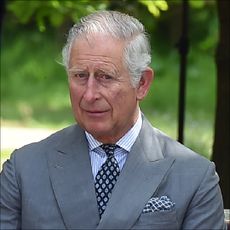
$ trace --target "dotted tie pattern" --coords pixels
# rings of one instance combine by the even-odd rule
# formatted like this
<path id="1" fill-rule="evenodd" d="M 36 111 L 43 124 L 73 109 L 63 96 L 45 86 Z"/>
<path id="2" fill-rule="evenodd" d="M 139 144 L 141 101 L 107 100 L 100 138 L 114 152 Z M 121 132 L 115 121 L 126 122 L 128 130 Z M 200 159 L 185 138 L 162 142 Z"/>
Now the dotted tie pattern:
<path id="1" fill-rule="evenodd" d="M 95 181 L 95 187 L 98 206 L 99 212 L 100 218 L 105 211 L 106 205 L 112 193 L 115 184 L 120 173 L 119 165 L 118 164 L 114 156 L 114 152 L 116 147 L 119 147 L 114 144 L 104 144 L 100 146 L 105 152 L 107 156 L 107 158 L 105 162 L 101 167 L 96 176 Z"/>

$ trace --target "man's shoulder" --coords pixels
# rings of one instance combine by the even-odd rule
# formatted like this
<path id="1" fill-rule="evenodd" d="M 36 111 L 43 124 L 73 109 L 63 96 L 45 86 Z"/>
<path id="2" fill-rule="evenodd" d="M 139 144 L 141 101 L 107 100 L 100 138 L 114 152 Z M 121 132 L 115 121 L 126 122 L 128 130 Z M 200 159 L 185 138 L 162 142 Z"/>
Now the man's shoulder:
<path id="1" fill-rule="evenodd" d="M 49 160 L 49 155 L 55 153 L 53 154 L 59 153 L 59 149 L 63 149 L 62 148 L 72 144 L 76 139 L 80 139 L 84 138 L 84 131 L 77 125 L 72 125 L 67 127 L 52 134 L 46 138 L 38 142 L 31 143 L 20 148 L 15 150 L 11 155 L 9 160 L 6 161 L 3 166 L 3 172 L 14 170 L 17 174 L 18 177 L 22 177 L 26 178 L 25 174 L 26 175 L 31 174 L 38 177 L 44 172 L 47 172 L 47 164 Z"/>
<path id="2" fill-rule="evenodd" d="M 74 124 L 74 125 L 69 126 L 55 132 L 49 136 L 37 142 L 30 143 L 18 149 L 16 149 L 12 155 L 16 155 L 17 157 L 29 159 L 29 158 L 34 156 L 39 157 L 43 153 L 49 151 L 50 149 L 54 149 L 60 145 L 62 143 L 71 138 L 77 137 L 78 135 L 82 135 L 82 131 L 80 127 L 78 125 Z"/>
<path id="3" fill-rule="evenodd" d="M 188 163 L 194 164 L 194 162 L 197 162 L 197 164 L 205 165 L 209 165 L 211 162 L 205 157 L 193 150 L 175 140 L 171 137 L 162 131 L 155 127 L 153 127 L 149 121 L 145 120 L 147 121 L 147 125 L 145 125 L 145 128 L 149 129 L 148 131 L 148 135 L 152 135 L 152 138 L 156 139 L 154 143 L 157 143 L 158 147 L 160 150 L 164 158 L 173 157 L 179 163 L 190 164 Z"/>

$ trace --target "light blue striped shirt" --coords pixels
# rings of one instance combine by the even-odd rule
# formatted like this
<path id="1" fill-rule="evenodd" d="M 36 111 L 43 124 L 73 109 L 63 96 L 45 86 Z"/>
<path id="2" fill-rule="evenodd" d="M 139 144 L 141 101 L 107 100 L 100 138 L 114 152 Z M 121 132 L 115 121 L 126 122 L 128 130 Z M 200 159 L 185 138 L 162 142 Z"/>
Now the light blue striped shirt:
<path id="1" fill-rule="evenodd" d="M 139 134 L 142 124 L 142 119 L 141 114 L 139 111 L 139 115 L 137 120 L 133 127 L 116 143 L 121 148 L 116 148 L 114 154 L 114 155 L 119 165 L 121 171 L 125 163 L 127 156 L 127 155 L 130 151 L 132 146 L 136 140 L 136 139 Z M 85 131 L 89 146 L 89 152 L 91 161 L 92 171 L 94 178 L 96 177 L 97 173 L 104 162 L 105 162 L 107 157 L 106 154 L 100 146 L 100 145 L 104 144 L 95 139 L 91 134 Z"/>

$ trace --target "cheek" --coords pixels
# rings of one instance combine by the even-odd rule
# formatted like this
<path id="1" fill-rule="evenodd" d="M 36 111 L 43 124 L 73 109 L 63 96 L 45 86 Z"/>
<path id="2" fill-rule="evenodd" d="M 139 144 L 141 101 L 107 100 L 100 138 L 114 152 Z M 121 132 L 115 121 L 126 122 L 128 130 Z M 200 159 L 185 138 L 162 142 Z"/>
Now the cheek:
<path id="1" fill-rule="evenodd" d="M 73 92 L 77 91 L 77 85 L 74 81 L 73 79 L 69 79 L 69 83 L 68 81 L 69 84 L 69 88 L 71 92 Z"/>
<path id="2" fill-rule="evenodd" d="M 72 106 L 76 107 L 78 104 L 81 97 L 81 90 L 77 88 L 74 84 L 70 84 L 69 87 L 70 98 L 71 100 Z"/>
<path id="3" fill-rule="evenodd" d="M 132 110 L 135 106 L 136 108 L 136 101 L 137 103 L 135 91 L 131 89 L 132 90 L 123 89 L 125 90 L 121 91 L 111 98 L 113 98 L 113 104 L 116 109 L 116 112 L 120 114 L 123 113 L 127 113 L 127 111 Z"/>

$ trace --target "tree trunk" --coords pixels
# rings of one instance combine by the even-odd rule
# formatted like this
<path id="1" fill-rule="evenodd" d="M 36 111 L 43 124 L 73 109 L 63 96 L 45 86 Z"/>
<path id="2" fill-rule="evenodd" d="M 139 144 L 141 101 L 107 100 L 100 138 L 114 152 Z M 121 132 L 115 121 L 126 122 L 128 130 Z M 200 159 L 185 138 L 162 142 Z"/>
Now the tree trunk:
<path id="1" fill-rule="evenodd" d="M 220 186 L 222 191 L 224 202 L 224 207 L 230 209 L 230 181 L 229 177 L 230 173 L 230 80 L 229 82 L 230 76 L 229 68 L 230 62 L 230 52 L 229 47 L 230 41 L 229 30 L 230 16 L 229 18 L 230 1 L 226 0 L 216 0 L 217 6 L 219 22 L 219 41 L 216 52 L 217 79 L 217 93 L 216 110 L 215 127 L 215 131 L 212 160 L 216 163 L 216 169 L 220 177 Z"/>
<path id="2" fill-rule="evenodd" d="M 3 20 L 5 12 L 5 0 L 2 0 L 1 4 L 0 5 L 0 35 L 2 35 L 2 32 Z"/>

